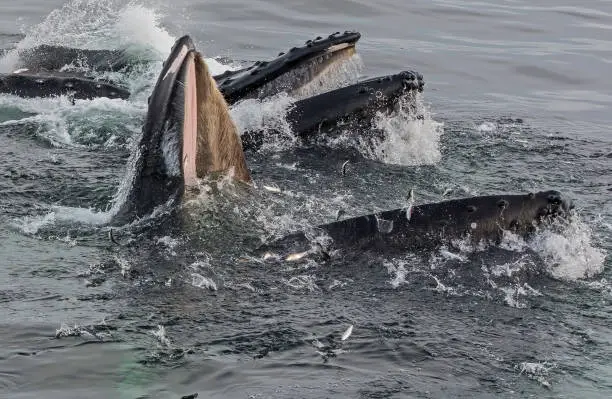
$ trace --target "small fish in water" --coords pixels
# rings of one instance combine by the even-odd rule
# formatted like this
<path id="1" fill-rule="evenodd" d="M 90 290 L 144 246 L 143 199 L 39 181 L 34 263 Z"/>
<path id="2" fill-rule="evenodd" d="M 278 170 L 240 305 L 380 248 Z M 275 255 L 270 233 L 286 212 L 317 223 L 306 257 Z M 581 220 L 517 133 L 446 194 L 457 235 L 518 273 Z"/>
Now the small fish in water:
<path id="1" fill-rule="evenodd" d="M 121 246 L 123 246 L 124 245 L 119 242 L 118 242 L 114 236 L 113 229 L 111 228 L 108 235 L 111 242 L 116 245 Z"/>
<path id="2" fill-rule="evenodd" d="M 304 252 L 291 254 L 286 257 L 285 260 L 288 261 L 296 261 L 301 259 L 308 255 L 308 251 L 306 251 Z"/>
<path id="3" fill-rule="evenodd" d="M 13 70 L 13 74 L 19 74 L 25 72 L 29 71 L 28 70 L 28 68 L 20 68 L 22 69 L 18 69 L 14 71 Z"/>
<path id="4" fill-rule="evenodd" d="M 341 210 L 338 210 L 337 214 L 336 221 L 339 221 L 341 217 L 345 215 L 346 213 L 343 209 L 339 209 Z"/>
<path id="5" fill-rule="evenodd" d="M 415 190 L 411 189 L 407 198 L 406 215 L 408 221 L 410 221 L 412 214 L 414 203 L 414 191 Z"/>
<path id="6" fill-rule="evenodd" d="M 277 256 L 269 252 L 266 252 L 263 256 L 263 260 L 265 261 L 276 257 Z"/>
<path id="7" fill-rule="evenodd" d="M 281 189 L 277 187 L 273 186 L 267 186 L 265 185 L 262 187 L 268 191 L 276 193 L 281 193 Z"/>
<path id="8" fill-rule="evenodd" d="M 343 334 L 341 338 L 342 341 L 344 341 L 348 339 L 351 335 L 353 330 L 353 325 L 351 324 L 346 330 Z"/>
<path id="9" fill-rule="evenodd" d="M 347 160 L 343 163 L 341 170 L 342 170 L 342 176 L 346 176 L 347 168 L 347 167 L 350 162 L 351 161 Z"/>

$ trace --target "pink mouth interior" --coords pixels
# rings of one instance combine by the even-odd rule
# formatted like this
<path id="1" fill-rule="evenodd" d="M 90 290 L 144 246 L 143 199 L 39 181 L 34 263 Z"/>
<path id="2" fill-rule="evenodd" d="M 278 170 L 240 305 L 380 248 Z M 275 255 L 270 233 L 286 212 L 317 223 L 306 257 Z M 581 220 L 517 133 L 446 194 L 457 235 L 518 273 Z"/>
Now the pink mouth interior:
<path id="1" fill-rule="evenodd" d="M 194 59 L 194 53 L 189 53 L 185 62 L 187 69 L 186 73 L 184 94 L 185 94 L 184 104 L 183 143 L 183 170 L 184 182 L 186 187 L 197 185 L 196 163 L 197 143 L 197 92 L 196 75 Z"/>

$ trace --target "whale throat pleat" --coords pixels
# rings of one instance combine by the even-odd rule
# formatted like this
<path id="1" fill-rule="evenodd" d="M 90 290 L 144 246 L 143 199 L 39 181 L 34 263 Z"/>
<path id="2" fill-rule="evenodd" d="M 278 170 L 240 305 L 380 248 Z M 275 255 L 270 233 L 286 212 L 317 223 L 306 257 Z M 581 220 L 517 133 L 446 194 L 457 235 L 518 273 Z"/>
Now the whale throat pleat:
<path id="1" fill-rule="evenodd" d="M 233 170 L 233 178 L 249 183 L 251 180 L 241 142 L 237 129 L 231 118 L 227 102 L 219 90 L 215 81 L 212 77 L 205 62 L 199 54 L 194 54 L 195 74 L 197 82 L 197 144 L 196 167 L 197 176 L 201 178 L 213 173 Z"/>

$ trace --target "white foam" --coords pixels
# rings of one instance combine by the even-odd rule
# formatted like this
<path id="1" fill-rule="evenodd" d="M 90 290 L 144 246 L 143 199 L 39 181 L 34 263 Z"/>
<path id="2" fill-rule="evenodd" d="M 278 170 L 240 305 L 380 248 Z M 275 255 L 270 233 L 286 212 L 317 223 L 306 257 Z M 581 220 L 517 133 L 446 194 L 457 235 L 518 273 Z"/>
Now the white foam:
<path id="1" fill-rule="evenodd" d="M 526 267 L 526 263 L 527 261 L 526 256 L 522 256 L 519 260 L 502 264 L 500 265 L 496 265 L 492 266 L 490 271 L 492 275 L 498 277 L 502 276 L 511 277 L 516 274 L 522 270 Z"/>
<path id="2" fill-rule="evenodd" d="M 442 293 L 447 293 L 447 294 L 460 296 L 461 295 L 457 290 L 456 288 L 449 286 L 446 285 L 441 282 L 439 278 L 433 275 L 430 275 L 431 279 L 432 277 L 436 283 L 436 287 L 432 290 Z"/>
<path id="3" fill-rule="evenodd" d="M 507 305 L 514 308 L 525 308 L 528 306 L 523 302 L 521 302 L 520 298 L 521 292 L 519 287 L 512 286 L 514 287 L 499 287 L 500 290 L 506 294 L 504 300 Z"/>
<path id="4" fill-rule="evenodd" d="M 237 127 L 240 134 L 247 131 L 253 131 L 272 132 L 272 134 L 267 134 L 264 143 L 262 150 L 271 150 L 276 151 L 292 147 L 296 144 L 297 138 L 292 131 L 291 127 L 286 118 L 287 113 L 293 103 L 293 99 L 285 93 L 281 93 L 265 100 L 249 99 L 240 102 L 232 107 L 230 112 L 231 116 Z"/>
<path id="5" fill-rule="evenodd" d="M 131 269 L 131 264 L 125 259 L 121 257 L 117 256 L 114 257 L 115 262 L 119 265 L 120 269 L 120 272 L 123 277 L 128 277 Z"/>
<path id="6" fill-rule="evenodd" d="M 319 289 L 316 283 L 316 277 L 313 275 L 300 275 L 298 276 L 294 276 L 288 279 L 282 279 L 282 282 L 286 285 L 294 289 L 299 290 L 306 289 L 310 291 L 318 291 Z"/>
<path id="7" fill-rule="evenodd" d="M 167 236 L 162 236 L 164 237 L 158 237 L 156 241 L 157 244 L 160 245 L 164 246 L 170 255 L 175 256 L 177 255 L 176 250 L 175 252 L 176 247 L 182 242 L 178 239 Z"/>
<path id="8" fill-rule="evenodd" d="M 534 380 L 538 382 L 545 387 L 550 388 L 551 384 L 546 378 L 549 374 L 551 370 L 557 368 L 557 366 L 555 363 L 543 362 L 523 362 L 516 365 L 515 369 L 519 371 L 519 374 L 528 376 L 529 378 Z"/>
<path id="9" fill-rule="evenodd" d="M 504 249 L 511 251 L 518 252 L 524 252 L 528 247 L 528 246 L 524 239 L 520 236 L 510 231 L 504 230 L 502 236 L 502 240 L 499 246 Z"/>
<path id="10" fill-rule="evenodd" d="M 383 264 L 386 268 L 388 272 L 392 277 L 390 281 L 389 280 L 390 284 L 393 288 L 397 288 L 401 285 L 406 282 L 406 276 L 409 274 L 405 267 L 405 261 L 401 260 L 396 260 L 394 261 L 385 261 Z"/>
<path id="11" fill-rule="evenodd" d="M 73 100 L 66 96 L 62 96 L 46 98 L 23 98 L 15 96 L 0 95 L 0 107 L 16 108 L 25 114 L 21 119 L 6 120 L 0 124 L 4 126 L 27 124 L 31 123 L 40 126 L 37 130 L 37 135 L 56 146 L 94 145 L 113 146 L 119 137 L 124 137 L 127 141 L 140 129 L 141 119 L 145 111 L 143 105 L 134 103 L 119 99 L 111 99 L 104 97 L 97 98 L 90 100 Z M 105 127 L 103 136 L 100 136 L 101 127 Z"/>
<path id="12" fill-rule="evenodd" d="M 525 282 L 522 286 L 516 285 L 505 287 L 498 287 L 505 295 L 504 300 L 508 306 L 516 308 L 526 308 L 527 304 L 520 298 L 543 296 L 541 292 L 535 289 L 526 283 Z"/>
<path id="13" fill-rule="evenodd" d="M 575 280 L 589 278 L 599 274 L 603 271 L 606 254 L 604 250 L 595 246 L 593 242 L 593 233 L 591 229 L 577 214 L 569 224 L 563 227 L 560 231 L 556 229 L 547 229 L 538 233 L 529 243 L 530 247 L 535 251 L 545 260 L 548 267 L 548 271 L 554 278 L 566 280 Z"/>
<path id="14" fill-rule="evenodd" d="M 155 49 L 160 55 L 160 60 L 167 56 L 175 39 L 159 24 L 161 17 L 157 11 L 131 2 L 126 5 L 124 1 L 112 0 L 71 0 L 59 8 L 52 11 L 43 22 L 33 27 L 29 27 L 23 40 L 18 43 L 15 49 L 6 53 L 0 60 L 0 72 L 9 72 L 16 69 L 20 51 L 44 44 L 87 49 L 109 49 L 134 47 Z"/>
<path id="15" fill-rule="evenodd" d="M 44 215 L 28 216 L 15 220 L 12 224 L 23 233 L 32 235 L 36 234 L 42 229 L 56 224 L 62 222 L 74 222 L 92 225 L 101 225 L 109 222 L 111 216 L 108 212 L 104 212 L 91 209 L 59 206 L 54 206 L 52 211 Z"/>
<path id="16" fill-rule="evenodd" d="M 120 47 L 130 45 L 151 46 L 164 58 L 168 56 L 171 49 L 176 39 L 170 35 L 165 28 L 161 28 L 161 21 L 162 15 L 156 10 L 138 4 L 130 3 L 118 12 L 118 19 L 115 25 L 114 31 L 118 35 Z"/>
<path id="17" fill-rule="evenodd" d="M 152 335 L 156 337 L 160 344 L 164 346 L 170 346 L 171 344 L 170 340 L 167 338 L 166 331 L 165 327 L 161 325 L 158 325 L 158 329 L 156 331 L 152 332 Z"/>
<path id="18" fill-rule="evenodd" d="M 400 100 L 396 110 L 390 114 L 379 112 L 373 117 L 373 126 L 384 132 L 384 137 L 380 139 L 374 139 L 370 136 L 357 138 L 357 148 L 364 157 L 391 164 L 412 166 L 417 165 L 429 165 L 437 163 L 441 159 L 440 140 L 444 131 L 443 124 L 432 119 L 432 115 L 423 102 L 421 94 L 411 94 Z M 352 132 L 347 132 L 338 141 L 351 141 Z"/>
<path id="19" fill-rule="evenodd" d="M 52 212 L 42 216 L 27 216 L 20 219 L 14 222 L 13 221 L 13 225 L 24 233 L 32 235 L 37 233 L 40 229 L 45 227 L 51 225 L 55 224 L 55 214 L 56 213 Z"/>
<path id="20" fill-rule="evenodd" d="M 239 68 L 239 66 L 231 64 L 226 64 L 222 63 L 214 58 L 204 58 L 210 73 L 214 76 L 219 75 L 229 70 L 234 70 Z"/>
<path id="21" fill-rule="evenodd" d="M 375 121 L 375 126 L 385 131 L 386 137 L 376 150 L 380 160 L 390 164 L 409 165 L 435 164 L 441 159 L 440 144 L 440 139 L 443 132 L 443 124 L 435 121 L 423 103 L 422 95 L 418 94 L 414 99 L 414 105 L 407 105 L 407 99 L 400 102 L 400 108 L 392 117 L 384 117 L 380 113 Z M 424 119 L 417 119 L 416 115 L 422 115 Z"/>
<path id="22" fill-rule="evenodd" d="M 479 132 L 484 133 L 491 133 L 496 131 L 497 129 L 497 125 L 491 122 L 484 122 L 480 125 L 475 129 Z"/>

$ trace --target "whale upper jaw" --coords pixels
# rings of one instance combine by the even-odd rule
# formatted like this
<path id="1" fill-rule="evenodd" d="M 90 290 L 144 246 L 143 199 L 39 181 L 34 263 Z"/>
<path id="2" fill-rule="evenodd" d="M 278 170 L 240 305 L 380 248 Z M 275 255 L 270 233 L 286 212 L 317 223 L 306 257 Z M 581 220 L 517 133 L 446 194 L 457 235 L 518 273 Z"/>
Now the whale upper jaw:
<path id="1" fill-rule="evenodd" d="M 282 91 L 291 92 L 302 87 L 324 72 L 331 66 L 352 56 L 355 52 L 355 45 L 361 36 L 359 32 L 349 31 L 343 33 L 337 32 L 325 38 L 319 37 L 313 40 L 308 40 L 302 47 L 293 47 L 285 53 L 280 53 L 278 57 L 268 62 L 260 61 L 249 67 L 235 71 L 229 71 L 215 77 L 221 92 L 230 104 L 234 103 L 245 98 L 262 97 L 270 96 Z M 292 76 L 282 77 L 290 71 Z"/>

